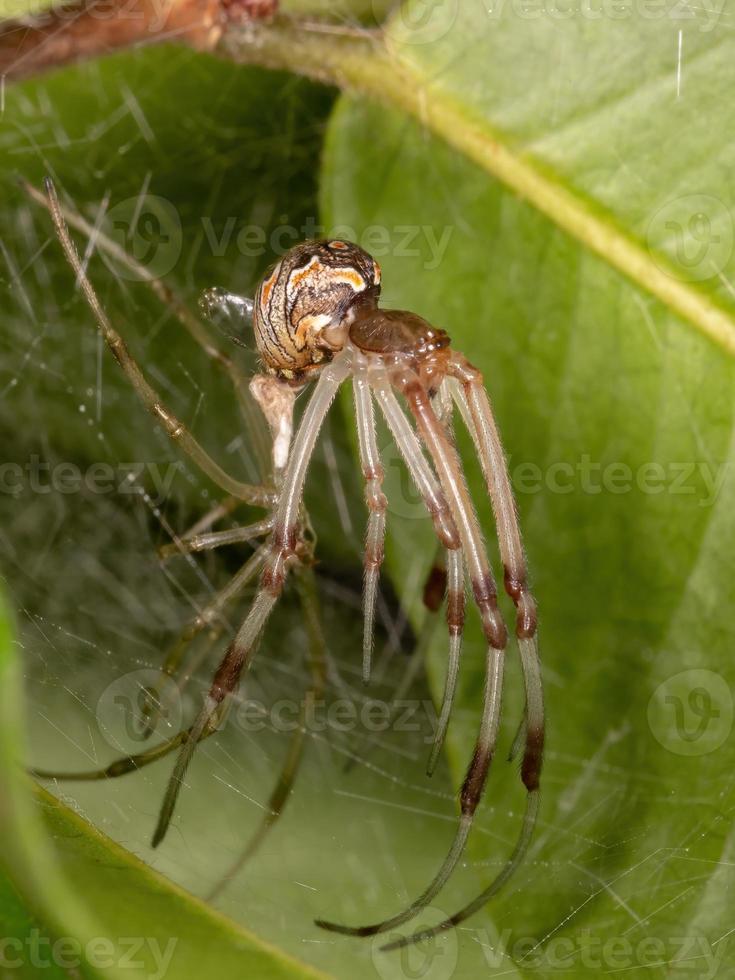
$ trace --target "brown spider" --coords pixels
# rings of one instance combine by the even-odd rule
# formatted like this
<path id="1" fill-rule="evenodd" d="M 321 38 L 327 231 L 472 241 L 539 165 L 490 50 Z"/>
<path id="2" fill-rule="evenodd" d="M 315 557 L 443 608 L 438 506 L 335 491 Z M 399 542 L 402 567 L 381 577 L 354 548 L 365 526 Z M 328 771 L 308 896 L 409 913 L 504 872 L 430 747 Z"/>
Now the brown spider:
<path id="1" fill-rule="evenodd" d="M 455 405 L 473 439 L 494 512 L 505 587 L 516 606 L 516 632 L 525 686 L 525 715 L 512 752 L 525 743 L 520 775 L 527 791 L 526 811 L 516 846 L 498 875 L 474 900 L 443 922 L 382 947 L 390 950 L 457 925 L 484 905 L 513 874 L 529 846 L 538 810 L 544 735 L 544 710 L 537 640 L 535 603 L 527 584 L 527 571 L 515 507 L 501 443 L 480 372 L 451 347 L 448 335 L 411 312 L 379 309 L 380 268 L 358 245 L 339 240 L 305 242 L 290 249 L 260 284 L 254 302 L 210 289 L 203 302 L 212 309 L 225 303 L 253 316 L 254 334 L 264 371 L 249 385 L 272 430 L 273 489 L 243 484 L 226 475 L 159 399 L 109 321 L 81 264 L 53 187 L 47 179 L 47 201 L 61 244 L 105 339 L 145 405 L 208 476 L 234 498 L 270 509 L 270 517 L 246 528 L 188 536 L 189 551 L 266 535 L 265 541 L 239 574 L 238 588 L 259 572 L 259 587 L 248 614 L 225 652 L 194 724 L 149 752 L 114 763 L 100 774 L 113 777 L 179 749 L 153 837 L 154 847 L 162 841 L 170 822 L 182 781 L 198 742 L 217 730 L 243 671 L 251 663 L 259 637 L 282 592 L 289 570 L 310 552 L 303 511 L 303 488 L 318 435 L 340 386 L 351 377 L 361 462 L 369 514 L 365 544 L 363 676 L 368 681 L 379 574 L 383 558 L 387 500 L 382 490 L 383 470 L 377 444 L 373 402 L 377 403 L 427 509 L 445 557 L 449 660 L 441 713 L 428 768 L 432 773 L 445 737 L 456 688 L 465 611 L 466 583 L 479 612 L 487 645 L 482 714 L 475 746 L 460 792 L 460 815 L 452 846 L 430 885 L 403 911 L 372 925 L 354 927 L 318 920 L 320 927 L 348 935 L 370 936 L 403 924 L 428 905 L 443 887 L 461 858 L 486 782 L 498 735 L 507 631 L 497 605 L 497 590 L 453 435 L 452 416 Z M 317 381 L 293 439 L 292 425 L 295 394 L 313 379 Z M 401 395 L 416 428 L 412 425 L 396 394 Z"/>

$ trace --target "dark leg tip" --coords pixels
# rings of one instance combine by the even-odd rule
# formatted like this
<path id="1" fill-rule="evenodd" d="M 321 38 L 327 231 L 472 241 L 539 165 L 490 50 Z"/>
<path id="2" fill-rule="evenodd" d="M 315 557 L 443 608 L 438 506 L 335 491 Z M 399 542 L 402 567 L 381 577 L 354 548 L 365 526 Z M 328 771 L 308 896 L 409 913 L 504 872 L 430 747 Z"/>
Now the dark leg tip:
<path id="1" fill-rule="evenodd" d="M 315 919 L 314 921 L 317 926 L 328 931 L 348 936 L 361 937 L 365 937 L 373 935 L 379 931 L 379 928 L 370 926 L 362 927 L 351 927 L 321 919 Z"/>

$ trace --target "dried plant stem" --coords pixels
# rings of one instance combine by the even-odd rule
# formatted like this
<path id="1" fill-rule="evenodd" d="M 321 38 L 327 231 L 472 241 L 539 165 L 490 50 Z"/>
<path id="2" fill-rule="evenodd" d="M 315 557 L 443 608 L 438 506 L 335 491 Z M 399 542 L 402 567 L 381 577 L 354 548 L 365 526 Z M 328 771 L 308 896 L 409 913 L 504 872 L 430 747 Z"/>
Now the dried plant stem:
<path id="1" fill-rule="evenodd" d="M 36 16 L 27 16 L 0 22 L 0 78 L 4 82 L 32 77 L 46 70 L 125 49 L 176 40 L 198 50 L 214 50 L 228 23 L 237 23 L 241 28 L 244 22 L 273 14 L 276 3 L 250 0 L 90 0 L 81 2 L 65 3 Z"/>

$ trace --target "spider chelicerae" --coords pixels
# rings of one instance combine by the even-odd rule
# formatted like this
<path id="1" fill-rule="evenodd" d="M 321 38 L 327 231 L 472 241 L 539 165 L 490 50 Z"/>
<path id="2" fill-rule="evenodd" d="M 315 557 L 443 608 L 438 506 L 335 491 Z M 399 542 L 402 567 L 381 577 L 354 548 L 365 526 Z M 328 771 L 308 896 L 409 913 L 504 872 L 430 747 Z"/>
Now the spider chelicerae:
<path id="1" fill-rule="evenodd" d="M 259 574 L 259 585 L 247 615 L 225 651 L 194 724 L 154 748 L 92 773 L 51 773 L 35 770 L 37 776 L 72 779 L 116 777 L 178 750 L 153 837 L 154 847 L 164 839 L 187 768 L 199 741 L 217 731 L 242 674 L 250 665 L 264 626 L 276 606 L 290 570 L 311 560 L 311 536 L 303 504 L 304 482 L 319 434 L 340 386 L 351 378 L 360 458 L 368 513 L 364 555 L 363 618 L 363 679 L 369 681 L 377 591 L 383 558 L 387 503 L 382 487 L 384 473 L 377 444 L 374 404 L 378 406 L 431 519 L 443 557 L 439 591 L 447 596 L 448 660 L 444 694 L 428 770 L 433 771 L 447 731 L 458 677 L 467 592 L 478 609 L 487 646 L 481 716 L 473 754 L 459 793 L 460 811 L 454 839 L 437 873 L 422 893 L 405 910 L 370 925 L 350 926 L 318 919 L 320 927 L 346 935 L 371 936 L 401 925 L 427 906 L 444 886 L 462 857 L 496 748 L 501 709 L 507 631 L 497 605 L 497 592 L 483 537 L 453 437 L 455 407 L 473 439 L 493 509 L 506 590 L 516 606 L 516 634 L 525 688 L 525 711 L 510 757 L 522 748 L 521 777 L 527 791 L 526 808 L 516 846 L 493 881 L 467 905 L 437 925 L 387 944 L 383 949 L 393 949 L 453 927 L 482 907 L 513 874 L 527 851 L 537 816 L 544 738 L 544 713 L 535 603 L 528 586 L 526 564 L 512 492 L 499 435 L 480 372 L 451 347 L 449 336 L 412 312 L 379 308 L 381 268 L 363 248 L 343 240 L 307 241 L 292 248 L 262 280 L 253 302 L 213 288 L 202 297 L 205 312 L 227 309 L 252 322 L 262 369 L 249 386 L 271 429 L 271 485 L 255 486 L 231 478 L 205 451 L 155 392 L 105 313 L 77 253 L 52 182 L 46 180 L 46 196 L 26 189 L 50 211 L 61 245 L 108 346 L 146 407 L 191 460 L 233 501 L 263 507 L 267 516 L 258 523 L 217 532 L 203 522 L 175 545 L 196 552 L 232 542 L 264 539 L 248 562 L 184 634 L 184 643 L 210 622 L 223 604 Z M 314 389 L 293 435 L 293 418 L 296 393 L 314 381 Z M 181 643 L 164 665 L 164 674 L 173 674 L 181 658 Z M 147 710 L 152 731 L 156 706 L 152 691 Z M 162 283 L 152 283 L 161 296 L 170 297 Z M 196 337 L 191 315 L 182 315 Z"/>

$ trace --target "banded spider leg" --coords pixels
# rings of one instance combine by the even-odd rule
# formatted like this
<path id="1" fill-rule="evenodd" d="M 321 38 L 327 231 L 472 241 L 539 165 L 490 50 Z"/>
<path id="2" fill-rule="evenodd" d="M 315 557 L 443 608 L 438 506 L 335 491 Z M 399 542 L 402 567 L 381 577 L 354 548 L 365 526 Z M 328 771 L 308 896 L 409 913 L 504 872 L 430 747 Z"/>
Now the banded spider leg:
<path id="1" fill-rule="evenodd" d="M 473 755 L 460 792 L 460 818 L 456 834 L 444 862 L 426 889 L 403 912 L 368 926 L 351 927 L 320 919 L 319 926 L 348 935 L 369 936 L 394 928 L 409 920 L 433 900 L 446 883 L 462 855 L 489 772 L 499 728 L 506 632 L 497 605 L 497 592 L 477 520 L 447 419 L 439 418 L 425 384 L 411 369 L 403 365 L 397 371 L 374 371 L 369 382 L 432 518 L 440 541 L 447 547 L 447 617 L 450 630 L 450 650 L 440 722 L 430 762 L 431 768 L 446 731 L 456 685 L 464 610 L 464 564 L 488 644 L 482 717 Z M 525 563 L 512 495 L 502 451 L 480 374 L 459 356 L 451 353 L 447 371 L 463 381 L 468 393 L 450 384 L 449 389 L 470 427 L 486 480 L 497 523 L 506 589 L 517 605 L 517 635 L 526 690 L 525 749 L 521 775 L 528 794 L 526 812 L 515 849 L 496 878 L 474 901 L 438 925 L 384 946 L 392 950 L 456 925 L 486 903 L 514 873 L 529 845 L 538 810 L 538 792 L 543 743 L 543 703 L 537 651 L 535 605 L 528 589 Z M 419 440 L 411 429 L 392 390 L 402 393 L 416 425 Z M 438 486 L 424 459 L 421 442 L 426 448 L 438 475 Z"/>
<path id="2" fill-rule="evenodd" d="M 521 778 L 527 792 L 526 808 L 517 842 L 505 865 L 489 885 L 464 907 L 435 926 L 387 944 L 382 948 L 387 952 L 430 937 L 456 926 L 487 904 L 512 876 L 522 861 L 529 847 L 537 818 L 540 800 L 539 791 L 544 741 L 544 715 L 543 692 L 538 651 L 536 607 L 528 586 L 527 570 L 515 505 L 501 442 L 481 374 L 462 355 L 452 352 L 447 368 L 452 379 L 450 390 L 473 440 L 485 479 L 495 518 L 501 558 L 504 568 L 504 586 L 516 605 L 516 633 L 526 694 L 524 720 L 514 741 L 510 757 L 525 743 L 521 772 Z"/>
<path id="3" fill-rule="evenodd" d="M 223 371 L 232 382 L 248 430 L 255 433 L 256 452 L 262 460 L 271 458 L 256 435 L 263 430 L 252 397 L 237 365 L 213 343 L 205 327 L 167 285 L 151 276 L 146 268 L 76 212 L 61 206 L 51 180 L 46 180 L 46 197 L 24 181 L 22 186 L 30 198 L 50 211 L 62 248 L 106 342 L 145 407 L 162 423 L 167 434 L 214 483 L 229 495 L 189 531 L 162 549 L 162 557 L 191 553 L 268 536 L 274 523 L 270 516 L 252 524 L 213 532 L 210 526 L 243 504 L 270 508 L 275 496 L 272 485 L 250 485 L 232 479 L 200 446 L 154 390 L 104 312 L 71 239 L 66 221 L 92 238 L 95 244 L 136 273 L 173 312 L 199 346 Z M 190 642 L 206 628 L 213 627 L 228 604 L 235 600 L 261 571 L 269 550 L 261 544 L 227 585 L 215 594 L 184 630 L 162 667 L 162 678 L 175 676 Z M 298 593 L 307 629 L 312 681 L 305 698 L 316 698 L 323 684 L 325 646 L 320 627 L 317 594 L 313 581 L 309 543 L 303 540 L 299 531 Z M 38 768 L 31 771 L 37 778 L 86 781 L 118 777 L 164 758 L 192 738 L 193 725 L 141 753 L 118 759 L 98 771 L 54 772 Z M 265 816 L 246 850 L 246 857 L 253 852 L 282 811 L 295 779 L 304 746 L 304 729 L 294 732 L 282 772 L 273 790 Z M 147 736 L 156 728 L 160 689 L 154 686 L 145 692 L 144 715 L 148 721 Z M 206 313 L 213 313 L 214 290 L 202 306 Z M 193 674 L 193 664 L 186 676 L 178 680 L 181 688 Z M 203 737 L 214 732 L 214 728 L 201 733 Z"/>

